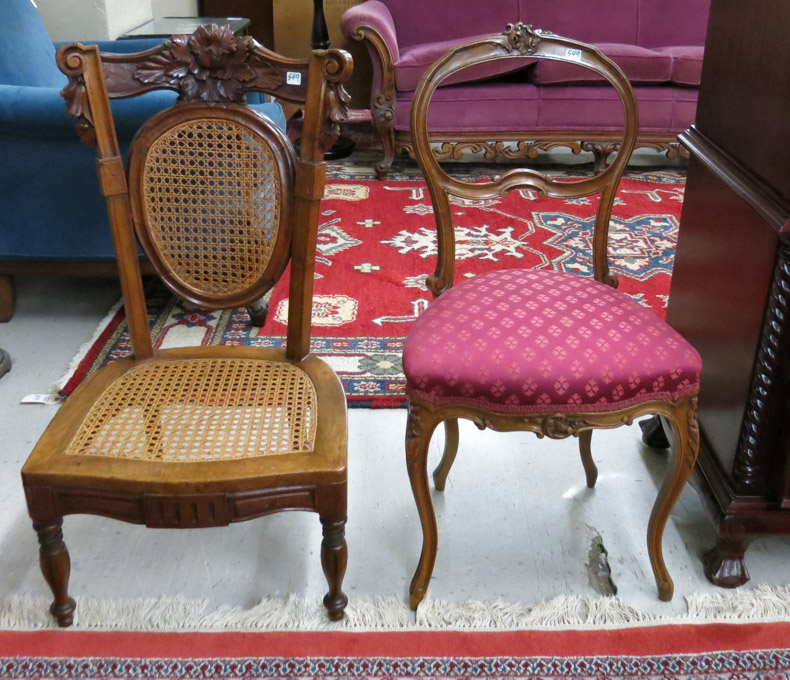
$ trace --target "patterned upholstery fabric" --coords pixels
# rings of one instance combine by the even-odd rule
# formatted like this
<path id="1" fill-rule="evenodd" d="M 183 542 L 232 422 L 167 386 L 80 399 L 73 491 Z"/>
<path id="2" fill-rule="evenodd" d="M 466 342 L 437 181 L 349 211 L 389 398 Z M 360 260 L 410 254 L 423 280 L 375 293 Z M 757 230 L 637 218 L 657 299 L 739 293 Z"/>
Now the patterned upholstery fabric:
<path id="1" fill-rule="evenodd" d="M 480 276 L 455 287 L 437 298 L 414 324 L 408 336 L 403 359 L 408 394 L 439 404 L 458 403 L 505 413 L 599 412 L 620 409 L 653 399 L 674 400 L 698 391 L 701 360 L 694 348 L 650 310 L 606 285 L 578 276 L 543 270 L 503 270 Z"/>

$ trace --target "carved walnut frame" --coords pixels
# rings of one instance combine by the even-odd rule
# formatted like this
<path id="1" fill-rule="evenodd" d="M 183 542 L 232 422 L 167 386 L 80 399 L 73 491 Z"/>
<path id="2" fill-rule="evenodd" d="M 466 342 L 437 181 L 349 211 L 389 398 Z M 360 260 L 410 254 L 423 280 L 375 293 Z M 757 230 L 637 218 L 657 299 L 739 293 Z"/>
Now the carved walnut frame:
<path id="1" fill-rule="evenodd" d="M 309 61 L 287 58 L 270 51 L 249 36 L 235 36 L 228 26 L 212 25 L 200 27 L 191 35 L 176 35 L 149 50 L 133 54 L 101 54 L 107 93 L 110 99 L 128 98 L 152 90 L 171 90 L 179 93 L 179 100 L 216 104 L 229 103 L 244 103 L 246 93 L 265 91 L 276 98 L 303 105 L 306 99 Z M 333 57 L 324 96 L 325 119 L 321 133 L 321 145 L 325 151 L 331 149 L 339 137 L 339 123 L 346 119 L 350 97 L 343 84 L 349 77 L 351 65 Z M 84 77 L 81 73 L 73 73 L 62 93 L 66 101 L 67 112 L 77 119 L 76 128 L 82 142 L 91 146 L 97 145 L 95 127 L 87 96 Z M 268 302 L 263 297 L 246 305 L 254 326 L 264 326 L 268 313 Z M 298 78 L 288 79 L 287 74 L 299 74 Z"/>
<path id="2" fill-rule="evenodd" d="M 234 38 L 230 32 L 211 24 L 190 36 L 177 36 L 155 49 L 133 55 L 102 55 L 95 46 L 65 45 L 58 50 L 58 66 L 70 77 L 65 93 L 69 112 L 78 117 L 82 138 L 97 146 L 100 184 L 110 214 L 134 357 L 112 363 L 80 386 L 48 426 L 21 472 L 28 510 L 39 538 L 41 570 L 55 597 L 50 609 L 61 627 L 72 625 L 76 603 L 69 595 L 70 557 L 61 533 L 65 514 L 94 514 L 157 528 L 189 528 L 222 526 L 285 510 L 316 511 L 322 524 L 321 563 L 330 588 L 323 600 L 332 621 L 342 618 L 347 599 L 341 588 L 347 561 L 345 533 L 347 492 L 345 398 L 338 378 L 326 364 L 310 354 L 311 306 L 317 224 L 325 178 L 324 152 L 333 123 L 326 123 L 333 85 L 347 81 L 353 68 L 350 56 L 341 50 L 315 50 L 309 62 L 284 59 L 246 38 Z M 185 347 L 163 350 L 152 347 L 133 229 L 128 183 L 112 121 L 109 99 L 161 88 L 177 90 L 182 101 L 163 115 L 192 120 L 198 112 L 240 121 L 270 144 L 284 179 L 281 204 L 294 224 L 287 243 L 276 247 L 273 259 L 290 260 L 290 296 L 287 349 Z M 277 465 L 262 466 L 259 460 L 188 463 L 183 469 L 150 461 L 68 456 L 63 453 L 80 426 L 85 413 L 110 384 L 138 365 L 210 357 L 288 362 L 308 374 L 320 404 L 314 456 L 280 457 Z M 299 160 L 281 129 L 240 104 L 247 89 L 262 89 L 294 101 L 308 102 Z M 283 267 L 276 264 L 250 287 L 258 294 Z M 297 70 L 303 74 L 300 86 L 288 85 L 284 72 Z M 208 303 L 235 304 L 232 295 L 218 295 Z M 140 144 L 150 127 L 144 127 L 133 147 Z"/>
<path id="3" fill-rule="evenodd" d="M 415 154 L 431 194 L 437 227 L 438 255 L 436 272 L 426 280 L 435 298 L 452 286 L 454 271 L 454 231 L 449 195 L 475 199 L 499 197 L 515 188 L 530 188 L 552 197 L 569 197 L 601 193 L 593 241 L 594 279 L 617 288 L 617 276 L 609 270 L 607 258 L 608 228 L 616 190 L 635 143 L 638 125 L 636 102 L 630 84 L 617 66 L 594 48 L 519 24 L 509 26 L 503 35 L 481 39 L 456 48 L 432 66 L 416 91 L 411 118 Z M 441 81 L 469 65 L 500 59 L 524 57 L 571 61 L 586 67 L 605 77 L 621 96 L 625 114 L 625 124 L 621 141 L 617 143 L 615 160 L 604 170 L 590 179 L 570 183 L 553 181 L 535 170 L 513 169 L 488 182 L 470 184 L 450 177 L 443 171 L 431 149 L 426 120 L 430 101 Z M 593 487 L 598 477 L 590 448 L 592 431 L 630 424 L 638 417 L 655 413 L 664 417 L 674 426 L 676 445 L 649 520 L 647 534 L 648 553 L 661 600 L 671 600 L 675 588 L 663 560 L 662 539 L 667 519 L 694 467 L 699 448 L 696 393 L 673 401 L 649 401 L 614 411 L 603 412 L 511 414 L 489 411 L 463 404 L 436 404 L 410 393 L 406 441 L 407 468 L 423 531 L 422 553 L 410 587 L 410 605 L 414 610 L 424 598 L 435 562 L 437 547 L 437 526 L 427 479 L 427 454 L 431 437 L 438 424 L 445 423 L 446 441 L 443 457 L 433 476 L 437 490 L 443 490 L 458 449 L 458 418 L 469 419 L 482 429 L 489 428 L 499 431 L 527 431 L 554 439 L 577 436 L 588 487 Z M 566 54 L 579 52 L 578 59 L 569 59 Z"/>
<path id="4" fill-rule="evenodd" d="M 594 153 L 595 172 L 602 170 L 610 157 L 617 149 L 618 143 L 611 132 L 586 130 L 500 131 L 493 133 L 461 131 L 430 132 L 430 141 L 438 146 L 433 150 L 438 160 L 460 160 L 466 152 L 481 153 L 488 162 L 500 158 L 512 160 L 522 158 L 536 159 L 540 151 L 548 151 L 555 148 L 568 148 L 574 155 L 585 151 Z M 381 66 L 381 81 L 377 90 L 371 93 L 371 118 L 383 145 L 383 158 L 374 166 L 379 179 L 386 179 L 393 164 L 396 153 L 407 153 L 412 159 L 416 156 L 411 131 L 395 130 L 395 113 L 397 102 L 395 72 L 392 54 L 385 40 L 374 26 L 362 24 L 355 28 L 352 37 L 359 41 L 368 41 L 370 48 L 376 52 Z M 676 133 L 641 132 L 637 134 L 635 147 L 644 148 L 666 153 L 667 159 L 688 158 L 688 151 L 678 142 Z"/>

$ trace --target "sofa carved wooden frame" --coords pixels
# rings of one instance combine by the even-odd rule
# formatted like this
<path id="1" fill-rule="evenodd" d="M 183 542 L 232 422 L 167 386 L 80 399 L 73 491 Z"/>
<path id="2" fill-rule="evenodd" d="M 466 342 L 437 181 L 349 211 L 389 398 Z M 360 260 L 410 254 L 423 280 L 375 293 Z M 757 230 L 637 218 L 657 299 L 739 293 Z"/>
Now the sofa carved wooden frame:
<path id="1" fill-rule="evenodd" d="M 433 149 L 438 160 L 460 159 L 465 152 L 483 153 L 485 160 L 529 158 L 536 158 L 540 151 L 548 151 L 555 148 L 567 148 L 575 155 L 584 151 L 593 153 L 596 173 L 604 167 L 611 154 L 617 151 L 619 143 L 610 131 L 566 130 L 553 130 L 531 131 L 528 139 L 524 139 L 524 131 L 497 132 L 494 139 L 491 134 L 465 131 L 430 133 L 430 141 L 439 145 Z M 377 52 L 381 65 L 381 81 L 379 89 L 371 94 L 371 118 L 383 145 L 383 158 L 374 166 L 379 179 L 386 179 L 397 153 L 406 153 L 414 159 L 414 146 L 410 132 L 395 129 L 395 109 L 396 103 L 395 70 L 391 51 L 377 29 L 369 24 L 355 27 L 353 38 L 359 41 L 368 41 Z M 688 151 L 678 142 L 676 133 L 651 132 L 638 132 L 634 148 L 644 148 L 666 153 L 667 159 L 688 158 Z"/>
<path id="2" fill-rule="evenodd" d="M 600 194 L 592 242 L 594 280 L 617 288 L 617 275 L 609 269 L 607 253 L 609 224 L 619 182 L 634 146 L 639 122 L 635 98 L 626 77 L 613 62 L 588 45 L 518 24 L 509 26 L 503 35 L 483 38 L 458 47 L 431 66 L 416 90 L 410 123 L 414 134 L 416 156 L 430 192 L 436 221 L 438 252 L 436 270 L 425 282 L 436 300 L 453 287 L 455 256 L 453 218 L 449 196 L 467 199 L 489 199 L 499 197 L 512 190 L 528 188 L 557 199 Z M 625 124 L 615 158 L 610 165 L 589 179 L 572 182 L 557 182 L 532 169 L 513 168 L 487 182 L 464 182 L 445 174 L 433 152 L 427 128 L 427 114 L 431 99 L 441 81 L 467 66 L 492 60 L 527 56 L 565 61 L 570 50 L 581 53 L 576 62 L 604 76 L 618 93 L 624 106 Z M 577 437 L 588 488 L 597 482 L 597 469 L 591 454 L 592 431 L 628 425 L 643 415 L 660 415 L 673 426 L 675 445 L 648 522 L 647 537 L 648 552 L 660 600 L 671 600 L 675 588 L 664 561 L 662 547 L 663 531 L 672 509 L 691 474 L 698 455 L 700 437 L 697 416 L 698 390 L 684 393 L 673 400 L 650 399 L 616 409 L 599 411 L 580 405 L 578 411 L 553 412 L 532 406 L 519 413 L 508 413 L 457 402 L 456 397 L 429 399 L 407 385 L 408 413 L 405 441 L 407 468 L 423 534 L 422 552 L 410 586 L 410 606 L 415 610 L 425 596 L 434 566 L 438 543 L 437 524 L 428 482 L 427 459 L 432 433 L 443 422 L 446 430 L 443 457 L 433 474 L 436 489 L 442 491 L 459 446 L 458 418 L 470 420 L 479 428 L 500 431 L 526 431 L 554 439 Z"/>

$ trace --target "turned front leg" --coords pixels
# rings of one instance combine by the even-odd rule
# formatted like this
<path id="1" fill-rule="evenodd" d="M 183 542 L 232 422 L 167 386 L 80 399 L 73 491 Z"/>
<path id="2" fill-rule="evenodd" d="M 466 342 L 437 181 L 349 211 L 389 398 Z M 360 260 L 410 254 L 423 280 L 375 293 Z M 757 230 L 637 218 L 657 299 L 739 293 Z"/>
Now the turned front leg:
<path id="1" fill-rule="evenodd" d="M 54 600 L 50 607 L 50 611 L 56 618 L 60 627 L 67 627 L 72 625 L 76 602 L 68 595 L 68 584 L 70 573 L 70 559 L 68 551 L 63 540 L 62 529 L 62 517 L 55 521 L 46 523 L 34 523 L 34 527 L 37 533 L 40 546 L 40 565 L 42 573 L 54 596 Z"/>
<path id="2" fill-rule="evenodd" d="M 344 612 L 348 599 L 342 590 L 342 582 L 345 574 L 347 563 L 347 545 L 345 539 L 345 528 L 346 520 L 333 521 L 321 518 L 323 537 L 321 552 L 321 560 L 323 569 L 329 588 L 328 592 L 324 597 L 323 602 L 328 611 L 329 618 L 333 621 L 337 621 L 343 618 Z"/>

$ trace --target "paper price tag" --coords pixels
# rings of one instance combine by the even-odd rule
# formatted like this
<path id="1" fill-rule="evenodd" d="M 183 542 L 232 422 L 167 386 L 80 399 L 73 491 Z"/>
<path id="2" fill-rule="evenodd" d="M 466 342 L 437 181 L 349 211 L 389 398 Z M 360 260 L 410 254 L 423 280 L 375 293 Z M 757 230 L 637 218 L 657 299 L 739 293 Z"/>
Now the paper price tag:
<path id="1" fill-rule="evenodd" d="M 299 72 L 292 72 L 288 71 L 286 75 L 286 83 L 289 85 L 293 85 L 297 86 L 301 85 L 302 79 L 302 74 Z"/>
<path id="2" fill-rule="evenodd" d="M 30 394 L 23 397 L 20 403 L 25 404 L 41 404 L 50 405 L 58 403 L 62 400 L 57 394 L 45 393 L 33 393 L 35 394 Z"/>
<path id="3" fill-rule="evenodd" d="M 566 58 L 572 59 L 580 62 L 582 56 L 582 52 L 580 49 L 572 48 L 566 48 Z"/>

